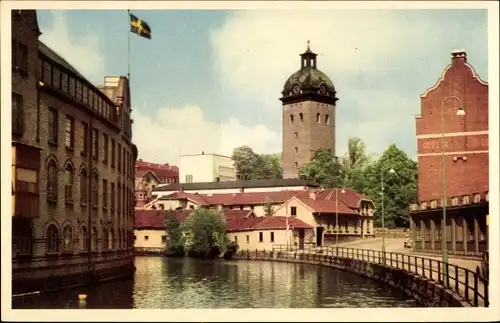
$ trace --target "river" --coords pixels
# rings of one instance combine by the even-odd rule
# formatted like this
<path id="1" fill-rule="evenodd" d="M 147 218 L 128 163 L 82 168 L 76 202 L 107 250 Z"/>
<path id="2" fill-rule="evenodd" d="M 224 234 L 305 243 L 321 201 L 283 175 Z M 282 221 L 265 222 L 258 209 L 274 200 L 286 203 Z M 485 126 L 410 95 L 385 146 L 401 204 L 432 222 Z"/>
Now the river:
<path id="1" fill-rule="evenodd" d="M 209 261 L 186 258 L 136 257 L 135 263 L 137 268 L 134 279 L 109 282 L 90 287 L 84 287 L 34 296 L 14 299 L 12 308 L 47 309 L 80 308 L 103 309 L 161 309 L 196 308 L 335 308 L 378 307 L 417 307 L 416 302 L 400 292 L 380 283 L 358 275 L 326 267 L 294 263 L 240 260 L 236 261 Z M 84 303 L 78 300 L 78 293 L 86 293 L 89 297 Z"/>

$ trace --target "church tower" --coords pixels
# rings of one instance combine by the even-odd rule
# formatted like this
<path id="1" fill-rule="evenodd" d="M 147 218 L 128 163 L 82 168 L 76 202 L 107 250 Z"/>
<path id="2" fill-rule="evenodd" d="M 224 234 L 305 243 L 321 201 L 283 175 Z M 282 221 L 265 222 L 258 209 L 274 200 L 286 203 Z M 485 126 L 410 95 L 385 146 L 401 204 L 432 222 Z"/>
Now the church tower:
<path id="1" fill-rule="evenodd" d="M 301 56 L 301 68 L 290 76 L 285 83 L 281 99 L 283 106 L 283 128 L 282 132 L 283 138 L 282 144 L 283 162 L 283 178 L 297 178 L 300 167 L 310 162 L 317 150 L 321 148 L 331 148 L 335 153 L 335 114 L 337 97 L 333 83 L 324 73 L 317 69 L 317 54 L 311 51 L 308 44 L 307 50 Z"/>

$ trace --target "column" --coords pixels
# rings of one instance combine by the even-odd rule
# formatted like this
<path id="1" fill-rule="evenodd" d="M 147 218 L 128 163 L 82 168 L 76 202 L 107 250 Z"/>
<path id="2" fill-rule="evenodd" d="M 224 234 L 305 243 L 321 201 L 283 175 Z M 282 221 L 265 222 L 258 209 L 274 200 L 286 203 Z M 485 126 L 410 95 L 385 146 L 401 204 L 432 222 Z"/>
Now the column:
<path id="1" fill-rule="evenodd" d="M 469 237 L 468 230 L 468 224 L 466 220 L 466 216 L 463 216 L 462 219 L 462 226 L 463 244 L 463 248 L 465 253 L 467 253 L 467 242 Z"/>
<path id="2" fill-rule="evenodd" d="M 431 243 L 430 250 L 435 250 L 435 246 L 436 232 L 436 226 L 434 218 L 431 218 L 430 222 L 431 230 Z"/>
<path id="3" fill-rule="evenodd" d="M 420 241 L 421 246 L 421 250 L 425 250 L 425 242 L 427 235 L 427 227 L 424 220 L 422 219 L 420 220 L 421 234 L 421 243 Z"/>
<path id="4" fill-rule="evenodd" d="M 474 216 L 474 240 L 475 252 L 478 253 L 479 253 L 479 225 L 478 220 L 476 216 Z"/>
<path id="5" fill-rule="evenodd" d="M 455 215 L 453 215 L 450 217 L 451 223 L 451 248 L 454 254 L 456 251 L 456 222 Z"/>

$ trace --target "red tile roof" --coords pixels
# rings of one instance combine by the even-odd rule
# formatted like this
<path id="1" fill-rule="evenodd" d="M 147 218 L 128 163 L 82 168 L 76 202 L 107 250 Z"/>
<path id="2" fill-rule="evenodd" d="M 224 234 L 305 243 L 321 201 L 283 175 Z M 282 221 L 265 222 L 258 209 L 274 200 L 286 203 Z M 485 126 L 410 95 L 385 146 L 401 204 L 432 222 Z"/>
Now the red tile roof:
<path id="1" fill-rule="evenodd" d="M 150 171 L 153 173 L 163 182 L 168 178 L 175 178 L 178 182 L 179 170 L 177 166 L 165 164 L 159 164 L 138 160 L 135 165 L 135 173 L 137 178 L 142 177 Z"/>
<path id="2" fill-rule="evenodd" d="M 359 213 L 355 211 L 347 206 L 344 202 L 338 201 L 338 202 L 330 200 L 320 200 L 316 199 L 316 200 L 308 198 L 297 198 L 307 206 L 314 212 L 319 213 L 335 213 L 337 212 L 341 214 L 351 214 L 355 215 Z"/>
<path id="3" fill-rule="evenodd" d="M 160 196 L 159 200 L 186 200 L 184 199 L 190 200 L 197 204 L 201 206 L 205 206 L 209 205 L 205 199 L 204 200 L 204 195 L 200 195 L 191 193 L 180 192 L 177 192 L 161 197 Z"/>
<path id="4" fill-rule="evenodd" d="M 285 229 L 286 227 L 287 217 L 280 216 L 264 217 L 256 217 L 251 210 L 230 210 L 224 209 L 221 214 L 226 218 L 227 232 L 276 229 Z M 165 230 L 165 218 L 169 211 L 161 210 L 136 210 L 135 219 L 135 229 L 152 229 Z M 313 228 L 312 226 L 294 217 L 288 217 L 288 223 L 290 228 L 302 228 L 306 229 Z M 180 223 L 184 222 L 187 217 L 195 211 L 192 210 L 177 210 L 173 212 Z"/>

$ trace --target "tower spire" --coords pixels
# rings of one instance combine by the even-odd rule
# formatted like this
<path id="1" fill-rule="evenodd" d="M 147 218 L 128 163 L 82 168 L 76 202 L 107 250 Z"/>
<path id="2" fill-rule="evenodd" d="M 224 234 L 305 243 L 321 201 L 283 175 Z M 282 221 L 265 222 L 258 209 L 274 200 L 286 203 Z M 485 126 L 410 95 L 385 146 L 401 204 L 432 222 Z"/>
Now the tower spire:
<path id="1" fill-rule="evenodd" d="M 311 41 L 307 40 L 307 50 L 310 50 L 310 42 Z"/>

